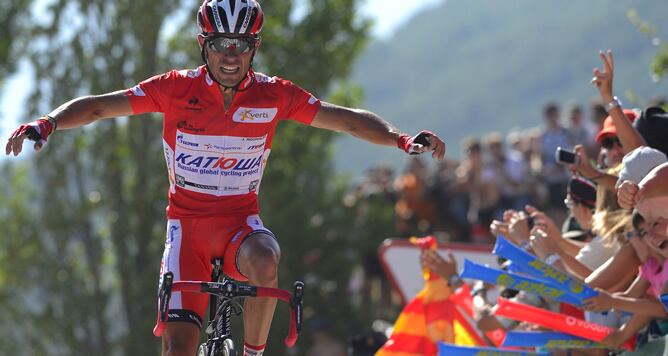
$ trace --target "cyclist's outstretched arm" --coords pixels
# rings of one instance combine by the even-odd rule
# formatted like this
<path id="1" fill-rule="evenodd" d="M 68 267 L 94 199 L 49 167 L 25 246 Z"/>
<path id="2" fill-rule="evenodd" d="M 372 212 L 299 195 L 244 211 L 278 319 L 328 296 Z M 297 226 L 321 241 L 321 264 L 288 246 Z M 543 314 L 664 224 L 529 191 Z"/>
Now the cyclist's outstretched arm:
<path id="1" fill-rule="evenodd" d="M 62 105 L 49 114 L 58 121 L 57 129 L 69 129 L 74 128 L 91 123 L 100 119 L 131 115 L 132 109 L 130 102 L 127 96 L 127 89 L 99 95 L 81 97 L 70 101 Z"/>
<path id="2" fill-rule="evenodd" d="M 443 160 L 446 148 L 445 143 L 433 133 L 428 131 L 423 131 L 412 137 L 402 132 L 376 114 L 369 111 L 344 107 L 321 101 L 321 105 L 311 124 L 315 127 L 348 133 L 354 136 L 379 145 L 397 146 L 410 154 L 417 154 L 429 151 L 433 151 L 432 157 Z"/>
<path id="3" fill-rule="evenodd" d="M 132 108 L 125 90 L 100 95 L 79 97 L 63 104 L 43 118 L 27 124 L 21 125 L 8 139 L 6 146 L 6 155 L 12 154 L 17 155 L 22 151 L 23 143 L 26 138 L 36 141 L 35 148 L 40 149 L 46 141 L 49 135 L 57 129 L 70 129 L 85 125 L 100 119 L 124 116 L 132 114 Z"/>

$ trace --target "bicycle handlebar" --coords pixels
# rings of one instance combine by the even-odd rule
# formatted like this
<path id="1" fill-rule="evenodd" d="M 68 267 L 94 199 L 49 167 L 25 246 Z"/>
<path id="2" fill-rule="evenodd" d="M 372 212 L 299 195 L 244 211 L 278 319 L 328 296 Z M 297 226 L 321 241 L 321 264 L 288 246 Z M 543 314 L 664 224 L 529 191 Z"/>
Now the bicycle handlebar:
<path id="1" fill-rule="evenodd" d="M 291 311 L 290 318 L 290 328 L 288 334 L 285 339 L 285 344 L 289 347 L 293 347 L 301 330 L 304 283 L 300 281 L 294 282 L 294 292 L 291 293 L 286 290 L 277 288 L 254 286 L 236 283 L 232 281 L 218 282 L 186 281 L 173 281 L 173 274 L 169 272 L 163 276 L 163 282 L 159 294 L 159 310 L 158 321 L 154 331 L 154 336 L 161 336 L 168 318 L 169 302 L 172 292 L 182 291 L 213 294 L 228 298 L 243 297 L 247 296 L 254 297 L 266 297 L 275 298 L 283 301 L 289 303 Z"/>

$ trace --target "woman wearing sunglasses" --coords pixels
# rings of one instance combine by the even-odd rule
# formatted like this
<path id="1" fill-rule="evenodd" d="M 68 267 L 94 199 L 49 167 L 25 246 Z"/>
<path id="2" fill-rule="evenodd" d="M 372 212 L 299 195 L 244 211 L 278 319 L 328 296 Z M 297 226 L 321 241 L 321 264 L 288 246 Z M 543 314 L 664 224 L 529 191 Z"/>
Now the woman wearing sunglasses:
<path id="1" fill-rule="evenodd" d="M 35 149 L 40 150 L 55 129 L 71 129 L 100 119 L 154 112 L 164 113 L 163 144 L 170 185 L 167 215 L 167 235 L 161 273 L 172 272 L 177 280 L 206 280 L 210 277 L 212 257 L 224 257 L 223 270 L 229 277 L 259 286 L 276 287 L 280 247 L 273 233 L 263 225 L 259 216 L 258 193 L 261 178 L 270 153 L 274 133 L 279 120 L 290 120 L 315 127 L 345 132 L 375 144 L 395 146 L 412 155 L 430 151 L 435 159 L 443 160 L 446 146 L 439 137 L 427 130 L 413 136 L 403 133 L 377 115 L 365 110 L 346 108 L 321 101 L 302 88 L 284 79 L 255 72 L 251 63 L 261 43 L 260 35 L 265 15 L 256 0 L 204 0 L 197 14 L 198 40 L 204 65 L 191 70 L 175 70 L 150 78 L 127 90 L 78 98 L 62 105 L 44 117 L 17 128 L 7 141 L 6 154 L 18 155 L 26 138 L 35 141 Z M 207 296 L 176 292 L 171 299 L 168 324 L 162 336 L 163 354 L 178 355 L 193 355 L 197 348 L 201 326 L 208 301 Z M 276 301 L 268 298 L 250 298 L 246 303 L 244 318 L 245 355 L 263 355 Z"/>

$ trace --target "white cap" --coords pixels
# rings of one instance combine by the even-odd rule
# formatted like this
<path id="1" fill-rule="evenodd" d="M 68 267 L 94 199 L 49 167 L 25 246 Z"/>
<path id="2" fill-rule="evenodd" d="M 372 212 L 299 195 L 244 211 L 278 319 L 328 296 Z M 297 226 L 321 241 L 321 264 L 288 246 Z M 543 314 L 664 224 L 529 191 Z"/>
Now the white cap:
<path id="1" fill-rule="evenodd" d="M 641 146 L 628 153 L 624 156 L 622 161 L 623 167 L 620 172 L 616 187 L 618 187 L 622 182 L 627 180 L 637 184 L 654 168 L 668 161 L 668 159 L 664 153 L 655 149 L 645 146 Z"/>

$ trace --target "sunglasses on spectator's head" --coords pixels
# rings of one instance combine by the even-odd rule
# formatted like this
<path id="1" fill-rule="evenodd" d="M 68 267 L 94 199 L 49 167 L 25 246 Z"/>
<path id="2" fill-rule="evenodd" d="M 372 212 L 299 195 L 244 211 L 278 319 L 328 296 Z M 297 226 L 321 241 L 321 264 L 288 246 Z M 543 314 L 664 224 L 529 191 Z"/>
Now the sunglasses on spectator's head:
<path id="1" fill-rule="evenodd" d="M 218 36 L 205 40 L 209 48 L 218 53 L 223 53 L 229 55 L 237 56 L 248 52 L 254 49 L 256 45 L 257 39 L 250 37 L 230 38 L 228 37 Z"/>
<path id="2" fill-rule="evenodd" d="M 601 147 L 606 149 L 609 150 L 613 148 L 617 145 L 621 147 L 621 144 L 617 136 L 607 136 L 602 139 L 601 143 Z"/>

